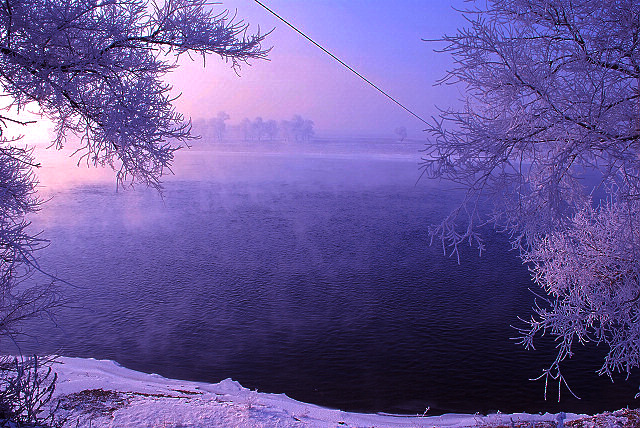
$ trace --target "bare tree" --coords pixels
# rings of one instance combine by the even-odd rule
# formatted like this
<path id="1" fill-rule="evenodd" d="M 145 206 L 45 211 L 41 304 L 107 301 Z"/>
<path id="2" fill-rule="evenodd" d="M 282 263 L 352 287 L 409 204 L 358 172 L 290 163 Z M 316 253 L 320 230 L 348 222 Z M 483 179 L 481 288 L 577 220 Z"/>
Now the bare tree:
<path id="1" fill-rule="evenodd" d="M 292 132 L 292 124 L 290 121 L 286 120 L 280 120 L 278 128 L 278 132 L 283 140 L 288 141 L 290 141 L 293 135 Z"/>
<path id="2" fill-rule="evenodd" d="M 284 139 L 289 141 L 292 137 L 296 141 L 307 141 L 311 139 L 315 133 L 313 129 L 314 123 L 313 121 L 306 119 L 296 113 L 290 121 L 285 120 L 280 122 L 280 129 Z"/>
<path id="3" fill-rule="evenodd" d="M 270 140 L 274 140 L 278 133 L 278 125 L 276 121 L 272 119 L 270 119 L 265 122 L 264 126 L 264 130 L 265 134 L 269 137 Z"/>
<path id="4" fill-rule="evenodd" d="M 260 141 L 265 133 L 265 123 L 262 118 L 263 117 L 256 117 L 252 123 L 251 124 L 251 133 L 253 137 L 254 138 Z"/>
<path id="5" fill-rule="evenodd" d="M 226 131 L 226 121 L 231 117 L 225 111 L 219 111 L 216 117 L 211 118 L 207 121 L 209 126 L 208 127 L 215 135 L 215 136 L 219 141 L 222 140 L 224 135 Z"/>
<path id="6" fill-rule="evenodd" d="M 248 118 L 245 117 L 241 122 L 239 126 L 242 131 L 243 137 L 245 141 L 247 141 L 252 138 L 253 133 L 252 132 L 252 121 Z"/>
<path id="7" fill-rule="evenodd" d="M 401 142 L 408 136 L 406 127 L 402 126 L 399 127 L 395 128 L 394 132 L 398 137 Z"/>
<path id="8" fill-rule="evenodd" d="M 56 136 L 52 144 L 60 149 L 70 136 L 79 137 L 79 161 L 94 165 L 107 165 L 115 169 L 118 185 L 141 183 L 160 189 L 160 177 L 170 166 L 179 144 L 191 138 L 190 125 L 173 107 L 169 86 L 161 80 L 162 76 L 177 67 L 177 58 L 186 53 L 202 55 L 218 54 L 235 69 L 249 59 L 264 58 L 268 52 L 260 46 L 265 36 L 260 34 L 246 34 L 247 26 L 227 12 L 214 12 L 205 0 L 146 1 L 142 0 L 9 0 L 0 2 L 0 83 L 6 108 L 22 113 L 28 107 L 55 123 Z M 33 253 L 45 243 L 29 229 L 25 216 L 38 210 L 41 202 L 36 195 L 35 161 L 30 150 L 7 136 L 6 129 L 29 123 L 0 115 L 0 334 L 16 333 L 21 320 L 47 312 L 62 303 L 54 282 L 46 281 L 44 286 L 25 281 L 39 269 Z"/>
<path id="9" fill-rule="evenodd" d="M 629 371 L 640 363 L 640 271 L 640 230 L 637 215 L 640 204 L 640 4 L 632 0 L 493 0 L 466 13 L 468 27 L 442 39 L 446 44 L 443 51 L 452 54 L 456 65 L 441 82 L 463 84 L 467 93 L 463 108 L 444 110 L 428 131 L 432 134 L 423 165 L 428 176 L 452 180 L 468 188 L 466 201 L 431 232 L 455 251 L 464 240 L 483 246 L 476 226 L 488 221 L 510 234 L 513 245 L 532 268 L 534 280 L 548 293 L 547 302 L 522 332 L 523 344 L 531 346 L 535 335 L 546 331 L 559 338 L 559 354 L 541 377 L 563 379 L 559 363 L 572 354 L 572 345 L 588 341 L 605 344 L 610 348 L 600 373 L 610 374 L 615 370 Z M 606 200 L 594 200 L 589 177 L 597 177 L 596 186 L 608 191 Z M 494 208 L 488 217 L 481 216 L 478 207 L 486 198 Z"/>

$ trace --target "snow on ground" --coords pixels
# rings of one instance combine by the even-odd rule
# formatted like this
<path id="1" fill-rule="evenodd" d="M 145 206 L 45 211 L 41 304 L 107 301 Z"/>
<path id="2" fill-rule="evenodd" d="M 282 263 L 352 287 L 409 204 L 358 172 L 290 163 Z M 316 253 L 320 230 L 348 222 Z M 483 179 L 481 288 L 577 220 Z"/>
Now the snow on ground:
<path id="1" fill-rule="evenodd" d="M 640 421 L 637 413 L 625 410 L 596 417 L 571 414 L 495 414 L 486 416 L 478 415 L 450 414 L 439 416 L 409 416 L 350 413 L 296 401 L 283 394 L 271 394 L 252 391 L 229 379 L 213 384 L 168 379 L 155 374 L 147 374 L 124 368 L 113 361 L 63 357 L 58 357 L 52 367 L 59 374 L 55 397 L 60 399 L 60 415 L 67 417 L 65 427 L 222 427 L 237 428 L 252 427 L 278 428 L 291 427 L 437 427 L 509 427 L 534 428 L 563 426 L 581 428 L 606 426 L 635 427 Z"/>

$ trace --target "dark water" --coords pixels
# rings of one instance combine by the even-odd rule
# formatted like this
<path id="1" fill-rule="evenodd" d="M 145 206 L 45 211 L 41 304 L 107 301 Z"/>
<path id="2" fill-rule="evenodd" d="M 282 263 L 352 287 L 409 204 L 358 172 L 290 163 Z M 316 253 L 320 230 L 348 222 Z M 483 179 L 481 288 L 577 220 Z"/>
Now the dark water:
<path id="1" fill-rule="evenodd" d="M 475 249 L 464 252 L 461 266 L 452 258 L 443 256 L 440 245 L 429 246 L 427 227 L 454 206 L 459 193 L 430 182 L 415 183 L 418 173 L 415 161 L 311 158 L 279 156 L 226 156 L 215 160 L 193 155 L 187 164 L 195 173 L 168 180 L 164 200 L 146 189 L 115 193 L 113 183 L 48 190 L 54 196 L 34 222 L 53 243 L 40 254 L 42 267 L 79 287 L 66 290 L 77 308 L 67 308 L 58 315 L 58 328 L 45 323 L 28 326 L 39 339 L 22 344 L 25 351 L 61 351 L 64 355 L 114 359 L 126 367 L 176 378 L 213 382 L 229 377 L 259 391 L 284 393 L 296 399 L 345 410 L 421 413 L 430 405 L 431 412 L 550 411 L 592 412 L 636 405 L 638 378 L 612 383 L 595 375 L 602 353 L 596 348 L 578 349 L 576 360 L 566 364 L 565 375 L 580 401 L 565 391 L 558 405 L 555 383 L 548 402 L 543 401 L 543 382 L 531 382 L 552 359 L 552 346 L 526 352 L 511 339 L 516 333 L 509 325 L 518 325 L 517 315 L 528 317 L 533 300 L 528 273 L 500 235 L 488 234 L 488 251 L 479 258 Z"/>

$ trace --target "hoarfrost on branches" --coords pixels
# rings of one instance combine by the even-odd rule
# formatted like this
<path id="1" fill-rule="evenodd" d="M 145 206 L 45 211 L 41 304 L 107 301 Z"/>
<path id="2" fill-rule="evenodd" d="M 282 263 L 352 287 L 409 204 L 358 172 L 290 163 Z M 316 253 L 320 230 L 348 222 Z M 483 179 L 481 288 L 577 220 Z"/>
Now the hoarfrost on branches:
<path id="1" fill-rule="evenodd" d="M 41 202 L 36 195 L 37 182 L 34 171 L 38 165 L 32 157 L 32 151 L 7 135 L 6 129 L 18 127 L 27 133 L 29 122 L 18 120 L 27 108 L 55 123 L 55 138 L 51 145 L 61 148 L 70 136 L 78 137 L 77 153 L 81 161 L 91 165 L 107 165 L 115 169 L 118 186 L 140 183 L 160 189 L 160 178 L 170 167 L 175 150 L 192 137 L 190 124 L 174 108 L 169 86 L 161 80 L 163 76 L 177 67 L 178 60 L 183 54 L 218 55 L 235 69 L 248 60 L 265 58 L 268 50 L 260 46 L 266 35 L 247 33 L 247 24 L 228 12 L 216 12 L 206 0 L 2 0 L 0 4 L 0 85 L 4 110 L 18 111 L 18 119 L 7 114 L 0 115 L 0 336 L 18 333 L 21 320 L 50 312 L 62 303 L 56 280 L 47 280 L 44 285 L 25 285 L 34 272 L 40 270 L 32 253 L 46 243 L 30 230 L 25 216 L 38 210 Z"/>
<path id="2" fill-rule="evenodd" d="M 521 330 L 523 345 L 532 348 L 534 336 L 547 330 L 559 338 L 559 352 L 551 368 L 554 377 L 561 376 L 559 364 L 565 358 L 571 356 L 573 341 L 580 343 L 593 342 L 606 345 L 608 352 L 599 373 L 611 376 L 616 372 L 630 373 L 640 362 L 640 269 L 638 249 L 640 249 L 640 200 L 629 204 L 603 203 L 597 208 L 587 208 L 576 213 L 569 221 L 569 225 L 564 230 L 553 232 L 537 241 L 533 247 L 523 255 L 523 260 L 530 264 L 534 279 L 549 294 L 548 307 L 535 307 L 536 317 L 529 321 L 530 328 Z"/>
<path id="3" fill-rule="evenodd" d="M 187 52 L 204 55 L 217 53 L 235 68 L 250 58 L 263 58 L 267 52 L 261 48 L 262 34 L 246 35 L 246 25 L 233 19 L 228 12 L 217 14 L 208 8 L 205 0 L 171 0 L 162 2 L 135 0 L 85 0 L 69 2 L 58 0 L 37 0 L 33 1 L 5 1 L 0 8 L 0 83 L 12 106 L 22 111 L 29 103 L 36 102 L 42 113 L 55 122 L 57 135 L 54 143 L 60 148 L 70 132 L 82 138 L 81 156 L 91 164 L 110 165 L 116 168 L 119 182 L 136 181 L 158 187 L 159 178 L 169 166 L 173 157 L 172 141 L 183 141 L 189 138 L 190 127 L 174 109 L 169 92 L 171 88 L 161 80 L 162 76 L 176 67 L 178 57 Z"/>
<path id="4" fill-rule="evenodd" d="M 467 93 L 461 109 L 442 110 L 428 130 L 432 137 L 426 149 L 423 166 L 426 176 L 449 179 L 468 189 L 464 203 L 431 232 L 456 253 L 459 244 L 467 241 L 483 247 L 477 226 L 488 222 L 509 233 L 513 247 L 519 251 L 523 261 L 531 266 L 533 278 L 548 294 L 545 305 L 521 332 L 524 345 L 531 346 L 535 335 L 548 331 L 560 340 L 557 357 L 542 375 L 563 380 L 559 363 L 572 355 L 573 344 L 592 340 L 609 348 L 600 373 L 610 375 L 615 371 L 629 372 L 640 363 L 639 307 L 640 293 L 639 276 L 640 226 L 637 218 L 640 201 L 640 3 L 630 0 L 610 2 L 605 0 L 493 0 L 465 13 L 468 26 L 441 40 L 446 44 L 442 51 L 452 54 L 456 64 L 440 83 L 463 85 Z M 485 218 L 477 207 L 490 200 L 493 211 Z M 593 197 L 605 190 L 607 197 Z"/>

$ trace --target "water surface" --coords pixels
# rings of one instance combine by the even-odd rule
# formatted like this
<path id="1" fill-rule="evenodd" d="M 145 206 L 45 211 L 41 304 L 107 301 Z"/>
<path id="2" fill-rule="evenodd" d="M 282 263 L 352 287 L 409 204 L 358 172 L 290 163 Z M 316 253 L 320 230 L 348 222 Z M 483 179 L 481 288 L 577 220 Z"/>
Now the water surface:
<path id="1" fill-rule="evenodd" d="M 144 188 L 116 193 L 113 182 L 43 189 L 53 197 L 34 220 L 35 226 L 44 230 L 52 245 L 40 254 L 42 267 L 77 286 L 66 290 L 75 305 L 60 312 L 57 328 L 43 322 L 28 326 L 38 338 L 22 344 L 24 351 L 61 351 L 64 355 L 113 359 L 130 368 L 176 378 L 213 382 L 230 377 L 253 389 L 286 394 L 296 399 L 345 410 L 416 413 L 469 412 L 565 411 L 593 412 L 633 405 L 639 379 L 614 384 L 594 374 L 602 355 L 592 347 L 577 353 L 578 361 L 567 364 L 565 375 L 581 401 L 564 391 L 559 405 L 555 390 L 546 403 L 543 399 L 544 383 L 531 382 L 552 359 L 552 345 L 528 353 L 513 341 L 518 315 L 528 317 L 533 300 L 528 272 L 508 246 L 504 236 L 487 233 L 487 250 L 480 258 L 474 249 L 464 249 L 461 263 L 443 254 L 441 245 L 429 245 L 428 226 L 446 214 L 458 201 L 461 193 L 438 183 L 418 182 L 417 156 L 331 154 L 238 153 L 190 152 L 179 158 L 176 176 L 167 180 L 163 198 Z"/>

